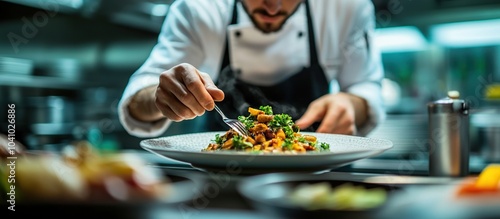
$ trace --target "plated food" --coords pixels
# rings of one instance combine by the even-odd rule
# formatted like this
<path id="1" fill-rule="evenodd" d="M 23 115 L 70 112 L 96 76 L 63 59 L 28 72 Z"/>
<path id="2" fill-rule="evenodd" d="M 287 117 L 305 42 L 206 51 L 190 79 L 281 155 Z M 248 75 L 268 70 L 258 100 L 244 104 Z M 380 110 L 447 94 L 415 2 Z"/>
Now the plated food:
<path id="1" fill-rule="evenodd" d="M 316 149 L 320 151 L 292 152 L 293 151 L 275 153 L 268 151 L 254 151 L 253 147 L 242 150 L 220 149 L 211 148 L 211 150 L 207 150 L 207 145 L 214 141 L 214 136 L 223 136 L 228 133 L 224 131 L 215 131 L 211 132 L 191 133 L 142 140 L 139 145 L 147 151 L 169 160 L 184 162 L 181 164 L 191 166 L 203 171 L 219 171 L 243 174 L 257 174 L 275 172 L 318 172 L 340 167 L 352 162 L 377 155 L 392 148 L 393 144 L 390 140 L 347 135 L 311 132 L 299 132 L 302 136 L 309 135 L 317 137 Z M 320 142 L 325 142 L 329 149 L 322 149 Z"/>
<path id="2" fill-rule="evenodd" d="M 216 134 L 211 143 L 201 151 L 213 151 L 226 150 L 241 151 L 261 153 L 280 153 L 293 154 L 311 152 L 330 151 L 330 145 L 325 142 L 318 142 L 317 137 L 310 135 L 300 133 L 300 128 L 294 124 L 292 117 L 286 114 L 274 114 L 271 106 L 260 106 L 259 109 L 249 107 L 248 111 L 250 115 L 244 116 L 239 116 L 238 120 L 244 124 L 249 133 L 249 136 L 242 136 L 233 130 L 229 130 L 223 135 Z"/>

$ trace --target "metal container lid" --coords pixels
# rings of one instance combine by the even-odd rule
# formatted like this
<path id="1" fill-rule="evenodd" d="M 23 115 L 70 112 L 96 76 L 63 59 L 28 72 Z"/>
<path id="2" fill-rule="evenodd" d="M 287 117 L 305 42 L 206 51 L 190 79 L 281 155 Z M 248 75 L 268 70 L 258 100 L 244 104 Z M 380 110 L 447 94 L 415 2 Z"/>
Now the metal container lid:
<path id="1" fill-rule="evenodd" d="M 428 104 L 428 109 L 429 113 L 453 113 L 468 114 L 469 112 L 469 105 L 465 100 L 459 99 L 460 95 L 458 91 L 449 91 L 448 93 L 448 97 L 438 100 L 435 101 Z"/>

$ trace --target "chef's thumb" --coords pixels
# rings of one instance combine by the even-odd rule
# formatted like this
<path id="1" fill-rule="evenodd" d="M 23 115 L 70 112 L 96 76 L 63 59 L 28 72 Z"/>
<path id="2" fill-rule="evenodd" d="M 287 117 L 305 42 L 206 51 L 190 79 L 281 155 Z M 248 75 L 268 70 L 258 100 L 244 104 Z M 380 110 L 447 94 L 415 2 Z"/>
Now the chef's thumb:
<path id="1" fill-rule="evenodd" d="M 208 92 L 212 97 L 214 101 L 219 102 L 223 100 L 225 96 L 224 92 L 220 89 L 214 85 L 207 85 L 206 88 Z"/>
<path id="2" fill-rule="evenodd" d="M 214 101 L 219 102 L 223 100 L 224 98 L 224 92 L 215 85 L 213 81 L 210 77 L 209 74 L 203 73 L 202 73 L 197 70 L 198 74 L 201 78 L 204 84 L 205 88 L 209 94 L 210 94 Z"/>

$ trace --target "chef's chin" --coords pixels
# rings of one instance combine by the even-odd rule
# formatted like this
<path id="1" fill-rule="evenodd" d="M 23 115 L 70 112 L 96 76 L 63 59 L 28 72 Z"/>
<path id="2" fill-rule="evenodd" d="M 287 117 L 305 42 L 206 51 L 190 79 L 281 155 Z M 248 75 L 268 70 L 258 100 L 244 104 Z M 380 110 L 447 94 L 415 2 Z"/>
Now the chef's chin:
<path id="1" fill-rule="evenodd" d="M 256 28 L 263 32 L 267 34 L 280 31 L 285 23 L 286 23 L 289 17 L 285 14 L 283 14 L 274 22 L 267 22 L 257 18 L 258 14 L 259 13 L 253 13 L 250 17 L 251 20 Z"/>
<path id="2" fill-rule="evenodd" d="M 274 25 L 270 23 L 262 23 L 257 25 L 256 24 L 257 29 L 258 29 L 264 33 L 268 34 L 270 33 L 277 32 L 282 29 L 283 25 L 283 23 L 282 23 L 278 25 Z"/>

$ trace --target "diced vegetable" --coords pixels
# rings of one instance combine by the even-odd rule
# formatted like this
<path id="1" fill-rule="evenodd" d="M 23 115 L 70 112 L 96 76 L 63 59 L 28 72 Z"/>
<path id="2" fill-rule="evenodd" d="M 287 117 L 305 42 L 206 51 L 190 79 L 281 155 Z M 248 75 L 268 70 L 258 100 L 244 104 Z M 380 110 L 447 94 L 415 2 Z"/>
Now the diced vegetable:
<path id="1" fill-rule="evenodd" d="M 317 143 L 317 137 L 310 135 L 301 135 L 299 127 L 294 124 L 292 117 L 286 114 L 273 114 L 273 109 L 269 106 L 261 106 L 259 109 L 248 107 L 249 116 L 238 115 L 238 120 L 241 121 L 249 132 L 249 136 L 241 136 L 231 129 L 223 135 L 217 134 L 210 144 L 201 151 L 229 150 L 248 151 L 277 152 L 283 152 L 302 153 L 308 151 L 329 151 L 329 144 L 321 142 L 320 147 L 316 147 Z"/>

